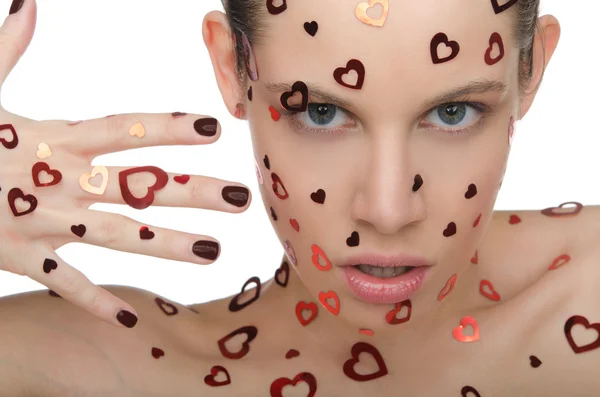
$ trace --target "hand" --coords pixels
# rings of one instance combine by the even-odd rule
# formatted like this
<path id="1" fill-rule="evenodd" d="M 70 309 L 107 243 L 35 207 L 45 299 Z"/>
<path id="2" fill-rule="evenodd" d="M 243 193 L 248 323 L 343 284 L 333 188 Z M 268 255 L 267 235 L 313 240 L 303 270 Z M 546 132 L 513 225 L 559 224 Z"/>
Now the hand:
<path id="1" fill-rule="evenodd" d="M 127 217 L 88 209 L 94 202 L 127 204 L 139 210 L 154 204 L 159 206 L 201 208 L 233 213 L 245 212 L 251 200 L 249 190 L 242 185 L 207 177 L 170 174 L 156 167 L 121 168 L 115 167 L 91 166 L 91 161 L 98 155 L 135 148 L 164 145 L 192 145 L 213 143 L 220 137 L 220 128 L 216 120 L 210 117 L 180 113 L 166 114 L 125 114 L 78 122 L 58 121 L 36 121 L 7 112 L 0 106 L 0 269 L 28 277 L 46 286 L 63 298 L 96 316 L 117 326 L 133 327 L 137 321 L 136 311 L 125 302 L 94 284 L 83 274 L 59 258 L 54 250 L 70 242 L 81 242 L 123 251 L 200 264 L 212 263 L 220 254 L 219 244 L 214 239 L 141 224 Z M 22 8 L 7 18 L 0 30 L 0 92 L 3 83 L 28 46 L 35 28 L 36 5 L 34 0 L 26 0 Z"/>

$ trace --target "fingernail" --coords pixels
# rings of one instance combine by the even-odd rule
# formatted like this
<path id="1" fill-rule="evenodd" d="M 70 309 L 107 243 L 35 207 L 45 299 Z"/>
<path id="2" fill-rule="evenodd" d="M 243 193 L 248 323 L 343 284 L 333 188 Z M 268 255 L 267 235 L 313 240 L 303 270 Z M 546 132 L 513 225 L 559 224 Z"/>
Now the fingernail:
<path id="1" fill-rule="evenodd" d="M 13 14 L 19 11 L 24 3 L 24 0 L 13 0 L 9 11 L 9 15 Z"/>
<path id="2" fill-rule="evenodd" d="M 194 128 L 198 134 L 205 136 L 214 136 L 217 131 L 217 120 L 214 118 L 202 118 L 204 119 L 199 119 L 194 122 Z"/>
<path id="3" fill-rule="evenodd" d="M 219 245 L 217 242 L 205 240 L 201 240 L 196 242 L 195 242 L 192 249 L 194 254 L 202 258 L 212 260 L 216 259 L 219 253 Z"/>
<path id="4" fill-rule="evenodd" d="M 123 310 L 119 311 L 116 317 L 118 321 L 126 327 L 129 328 L 133 328 L 136 324 L 138 320 L 137 316 L 130 312 L 126 310 Z"/>
<path id="5" fill-rule="evenodd" d="M 225 201 L 233 205 L 238 207 L 242 207 L 246 205 L 248 201 L 249 196 L 249 192 L 247 188 L 243 187 L 235 186 L 226 186 L 222 191 L 222 196 Z"/>
<path id="6" fill-rule="evenodd" d="M 184 116 L 188 114 L 184 112 L 175 112 L 171 114 L 173 115 L 171 116 L 175 117 Z"/>

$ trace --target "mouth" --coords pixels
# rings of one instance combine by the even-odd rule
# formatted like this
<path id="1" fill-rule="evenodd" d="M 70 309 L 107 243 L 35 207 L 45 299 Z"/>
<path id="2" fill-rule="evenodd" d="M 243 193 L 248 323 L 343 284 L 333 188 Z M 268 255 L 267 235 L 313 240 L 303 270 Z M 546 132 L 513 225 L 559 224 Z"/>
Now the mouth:
<path id="1" fill-rule="evenodd" d="M 404 266 L 384 267 L 367 264 L 358 264 L 353 266 L 354 268 L 365 274 L 373 276 L 379 278 L 383 279 L 387 279 L 395 277 L 406 273 L 415 268 L 411 266 Z"/>

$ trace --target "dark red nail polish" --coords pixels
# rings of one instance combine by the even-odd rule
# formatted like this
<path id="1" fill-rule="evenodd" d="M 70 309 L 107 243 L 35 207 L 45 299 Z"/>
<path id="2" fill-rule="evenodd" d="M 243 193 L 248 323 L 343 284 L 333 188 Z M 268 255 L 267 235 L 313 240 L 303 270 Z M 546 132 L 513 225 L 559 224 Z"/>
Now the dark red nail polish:
<path id="1" fill-rule="evenodd" d="M 174 117 L 178 117 L 187 115 L 187 113 L 183 112 L 173 112 L 172 115 Z"/>
<path id="2" fill-rule="evenodd" d="M 238 207 L 242 207 L 246 205 L 248 201 L 249 196 L 249 192 L 247 188 L 236 186 L 226 186 L 222 191 L 222 196 L 225 201 L 233 205 Z"/>
<path id="3" fill-rule="evenodd" d="M 13 0 L 9 11 L 9 15 L 13 14 L 19 11 L 24 3 L 24 0 Z"/>
<path id="4" fill-rule="evenodd" d="M 137 316 L 130 312 L 126 310 L 123 310 L 119 311 L 116 317 L 118 321 L 126 327 L 129 328 L 133 328 L 136 324 L 138 320 Z"/>
<path id="5" fill-rule="evenodd" d="M 214 118 L 202 118 L 204 119 L 199 119 L 194 122 L 194 128 L 198 134 L 205 136 L 214 136 L 217 131 L 217 120 Z"/>
<path id="6" fill-rule="evenodd" d="M 193 253 L 199 257 L 210 260 L 214 260 L 218 257 L 219 253 L 219 245 L 217 242 L 205 240 L 202 240 L 195 242 L 192 249 Z"/>

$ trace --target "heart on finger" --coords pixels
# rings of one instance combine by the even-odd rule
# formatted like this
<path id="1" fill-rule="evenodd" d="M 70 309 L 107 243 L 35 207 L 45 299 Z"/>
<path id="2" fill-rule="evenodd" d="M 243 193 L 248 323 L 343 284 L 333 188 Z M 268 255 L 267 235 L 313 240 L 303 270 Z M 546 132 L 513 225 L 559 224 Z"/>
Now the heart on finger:
<path id="1" fill-rule="evenodd" d="M 86 227 L 84 224 L 81 224 L 77 225 L 72 225 L 71 228 L 71 232 L 77 236 L 81 238 L 85 235 L 86 231 Z"/>
<path id="2" fill-rule="evenodd" d="M 4 124 L 0 126 L 0 143 L 7 149 L 13 149 L 17 147 L 19 141 L 18 136 L 14 127 L 12 124 Z M 8 131 L 11 137 L 10 140 L 6 139 L 3 131 Z"/>
<path id="3" fill-rule="evenodd" d="M 119 184 L 123 200 L 131 207 L 137 209 L 144 209 L 150 206 L 154 201 L 155 195 L 154 193 L 164 188 L 168 181 L 168 174 L 160 168 L 153 166 L 146 166 L 142 167 L 138 167 L 122 171 L 119 174 Z M 147 193 L 144 197 L 138 198 L 133 195 L 128 184 L 128 177 L 131 175 L 147 172 L 153 174 L 156 178 L 155 183 L 147 188 Z"/>
<path id="4" fill-rule="evenodd" d="M 145 240 L 150 240 L 154 238 L 155 237 L 155 233 L 149 230 L 150 229 L 146 226 L 142 226 L 139 231 L 139 233 L 140 239 Z"/>
<path id="5" fill-rule="evenodd" d="M 51 169 L 47 163 L 43 162 L 36 162 L 32 168 L 32 176 L 34 183 L 35 187 L 48 187 L 56 185 L 62 180 L 62 175 L 60 171 Z M 44 182 L 40 181 L 40 175 L 44 177 L 47 175 L 53 177 L 48 181 Z"/>
<path id="6" fill-rule="evenodd" d="M 30 194 L 24 194 L 22 190 L 18 188 L 14 188 L 9 191 L 7 196 L 10 209 L 15 217 L 23 216 L 31 213 L 37 208 L 38 202 L 36 197 Z M 18 199 L 27 203 L 26 205 L 21 205 L 17 201 Z"/>
<path id="7" fill-rule="evenodd" d="M 255 276 L 246 281 L 242 287 L 241 292 L 234 296 L 229 305 L 229 310 L 232 312 L 236 312 L 241 310 L 248 306 L 259 299 L 261 290 L 261 283 L 260 278 Z M 251 283 L 255 284 L 256 288 L 252 292 L 252 297 L 244 302 L 240 303 L 240 301 L 246 294 L 246 287 Z"/>
<path id="8" fill-rule="evenodd" d="M 561 217 L 574 216 L 580 213 L 583 208 L 582 204 L 578 202 L 567 202 L 562 204 L 558 207 L 553 207 L 547 208 L 541 211 L 542 214 L 551 217 Z"/>
<path id="9" fill-rule="evenodd" d="M 36 156 L 40 159 L 45 159 L 49 157 L 52 153 L 49 146 L 45 143 L 40 143 L 38 146 L 38 151 L 36 152 Z"/>
<path id="10" fill-rule="evenodd" d="M 141 138 L 145 136 L 146 132 L 144 127 L 142 123 L 138 122 L 129 128 L 129 135 L 133 137 L 136 137 Z"/>
<path id="11" fill-rule="evenodd" d="M 226 358 L 233 359 L 240 359 L 244 357 L 250 350 L 250 344 L 256 337 L 258 333 L 258 329 L 254 326 L 245 326 L 233 331 L 229 334 L 222 338 L 218 342 L 218 346 L 222 355 Z M 235 338 L 242 335 L 245 335 L 245 340 L 241 343 L 241 347 L 236 351 L 232 351 L 227 348 L 226 344 Z"/>
<path id="12" fill-rule="evenodd" d="M 388 15 L 389 9 L 389 0 L 371 0 L 359 3 L 355 8 L 355 14 L 358 19 L 364 24 L 376 27 L 382 27 L 385 23 Z M 379 5 L 381 6 L 382 12 L 377 18 L 372 17 L 367 13 Z"/>
<path id="13" fill-rule="evenodd" d="M 181 184 L 185 185 L 190 179 L 190 175 L 179 175 L 174 177 L 174 181 L 180 184 Z"/>
<path id="14" fill-rule="evenodd" d="M 103 166 L 95 166 L 91 173 L 86 173 L 80 176 L 79 181 L 80 187 L 85 191 L 92 194 L 99 195 L 103 195 L 106 190 L 108 183 L 109 172 L 107 168 Z M 94 178 L 99 174 L 102 178 L 101 186 L 95 186 L 90 183 L 90 179 Z"/>

